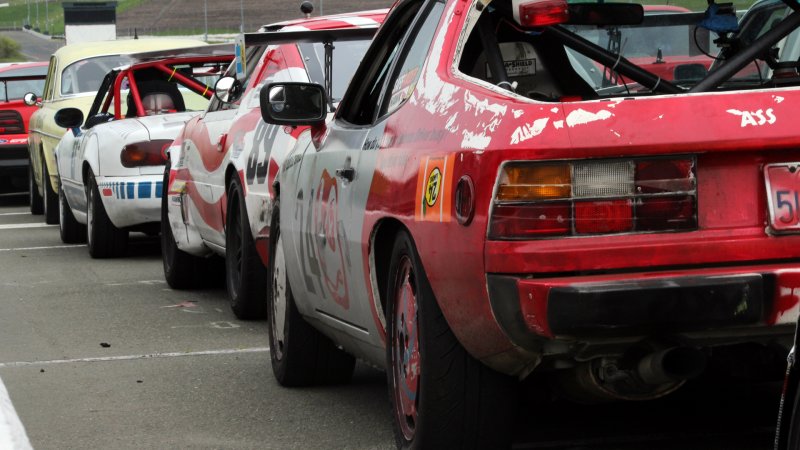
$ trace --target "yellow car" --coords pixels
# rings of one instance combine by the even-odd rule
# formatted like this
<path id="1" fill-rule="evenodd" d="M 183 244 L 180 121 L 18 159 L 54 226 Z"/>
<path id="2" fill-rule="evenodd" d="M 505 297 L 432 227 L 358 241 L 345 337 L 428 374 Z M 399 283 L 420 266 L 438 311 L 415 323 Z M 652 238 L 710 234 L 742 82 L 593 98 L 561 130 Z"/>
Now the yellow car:
<path id="1" fill-rule="evenodd" d="M 75 44 L 62 47 L 51 56 L 41 103 L 30 119 L 28 145 L 30 155 L 29 178 L 30 211 L 34 214 L 45 214 L 46 224 L 57 224 L 59 219 L 58 202 L 58 174 L 54 153 L 58 143 L 66 130 L 57 125 L 54 118 L 57 111 L 67 107 L 75 107 L 87 114 L 105 74 L 113 68 L 131 63 L 128 55 L 141 52 L 202 46 L 204 42 L 195 40 L 154 38 L 150 39 L 109 41 Z M 28 95 L 25 103 L 36 104 L 37 100 L 34 95 Z"/>

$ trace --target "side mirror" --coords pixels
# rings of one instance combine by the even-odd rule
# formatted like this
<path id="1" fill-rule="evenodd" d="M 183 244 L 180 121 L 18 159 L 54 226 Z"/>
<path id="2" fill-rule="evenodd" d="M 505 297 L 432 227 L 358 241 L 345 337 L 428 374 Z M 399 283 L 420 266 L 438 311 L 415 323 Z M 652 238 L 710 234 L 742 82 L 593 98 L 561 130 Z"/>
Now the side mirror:
<path id="1" fill-rule="evenodd" d="M 77 108 L 64 108 L 57 111 L 54 117 L 56 124 L 60 127 L 69 129 L 78 128 L 82 125 L 84 119 L 82 111 Z"/>
<path id="2" fill-rule="evenodd" d="M 260 93 L 260 106 L 263 120 L 267 123 L 279 125 L 300 126 L 306 125 L 311 126 L 324 123 L 327 113 L 327 100 L 324 88 L 316 83 L 285 82 L 281 83 L 272 83 L 263 87 Z"/>
<path id="3" fill-rule="evenodd" d="M 28 106 L 40 106 L 41 104 L 38 100 L 38 98 L 36 94 L 32 92 L 27 92 L 23 97 L 23 102 Z"/>
<path id="4" fill-rule="evenodd" d="M 234 77 L 221 77 L 216 83 L 214 87 L 214 94 L 217 98 L 219 100 L 224 103 L 231 103 L 236 101 L 242 96 L 242 85 L 240 81 Z"/>

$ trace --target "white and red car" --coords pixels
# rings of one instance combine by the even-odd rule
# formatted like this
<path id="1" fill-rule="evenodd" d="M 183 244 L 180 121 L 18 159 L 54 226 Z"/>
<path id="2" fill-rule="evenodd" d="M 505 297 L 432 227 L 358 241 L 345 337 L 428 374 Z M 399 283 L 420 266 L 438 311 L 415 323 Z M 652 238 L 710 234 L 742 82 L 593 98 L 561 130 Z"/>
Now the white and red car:
<path id="1" fill-rule="evenodd" d="M 162 185 L 166 156 L 165 152 L 186 122 L 198 114 L 208 105 L 214 83 L 233 58 L 233 46 L 224 44 L 129 55 L 131 63 L 111 70 L 104 78 L 85 119 L 79 108 L 63 108 L 55 114 L 56 125 L 69 129 L 58 144 L 55 153 L 59 177 L 59 223 L 63 242 L 81 242 L 87 239 L 90 256 L 97 258 L 115 257 L 124 254 L 130 230 L 156 234 L 160 231 Z"/>
<path id="2" fill-rule="evenodd" d="M 570 31 L 565 25 L 633 25 L 643 21 L 643 7 L 629 3 L 569 3 L 559 0 L 399 0 L 385 19 L 333 118 L 326 118 L 324 87 L 308 83 L 272 83 L 261 92 L 264 121 L 281 126 L 310 126 L 287 156 L 273 184 L 278 197 L 272 210 L 271 240 L 270 353 L 276 380 L 287 386 L 347 380 L 355 357 L 386 368 L 399 448 L 505 448 L 510 446 L 517 380 L 549 381 L 542 385 L 581 401 L 646 400 L 666 396 L 703 371 L 706 360 L 747 365 L 747 350 L 767 358 L 771 344 L 791 345 L 800 297 L 800 139 L 795 120 L 800 99 L 800 16 L 793 1 L 765 0 L 752 8 L 737 31 L 720 31 L 726 41 L 720 63 L 702 76 L 667 80 Z M 585 80 L 570 51 L 611 69 L 631 83 L 596 90 Z M 736 78 L 757 57 L 758 73 Z M 722 19 L 737 25 L 732 12 Z"/>
<path id="3" fill-rule="evenodd" d="M 291 21 L 263 27 L 261 32 L 246 35 L 244 63 L 238 79 L 222 78 L 221 85 L 228 83 L 227 89 L 214 98 L 206 112 L 188 122 L 169 150 L 170 164 L 164 182 L 168 187 L 162 210 L 162 241 L 165 278 L 172 288 L 186 288 L 200 284 L 204 273 L 203 266 L 213 261 L 212 255 L 225 256 L 227 285 L 233 311 L 240 318 L 262 317 L 266 310 L 266 266 L 268 262 L 271 211 L 275 193 L 273 183 L 287 151 L 294 146 L 297 136 L 303 129 L 264 124 L 258 107 L 260 90 L 265 84 L 278 81 L 329 82 L 334 99 L 341 96 L 386 11 L 380 10 Z M 333 65 L 325 64 L 326 45 L 329 41 L 333 57 Z M 232 64 L 228 76 L 234 75 L 238 68 Z"/>

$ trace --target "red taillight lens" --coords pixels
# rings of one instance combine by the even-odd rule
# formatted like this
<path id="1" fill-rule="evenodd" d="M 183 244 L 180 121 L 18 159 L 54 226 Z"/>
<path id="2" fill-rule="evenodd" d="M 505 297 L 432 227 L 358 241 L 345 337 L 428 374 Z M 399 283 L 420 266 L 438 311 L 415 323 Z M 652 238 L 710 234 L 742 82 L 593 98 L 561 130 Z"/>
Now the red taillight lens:
<path id="1" fill-rule="evenodd" d="M 630 160 L 597 160 L 551 163 L 514 162 L 504 165 L 498 178 L 488 236 L 493 239 L 520 239 L 537 237 L 667 231 L 685 231 L 697 228 L 695 162 L 693 157 L 677 158 L 657 158 Z"/>
<path id="2" fill-rule="evenodd" d="M 633 231 L 633 206 L 631 200 L 624 200 L 600 201 L 585 201 L 575 202 L 575 233 L 584 234 L 613 233 Z"/>
<path id="3" fill-rule="evenodd" d="M 533 0 L 520 3 L 518 7 L 519 17 L 519 23 L 525 27 L 540 27 L 559 24 L 567 22 L 569 18 L 568 4 L 566 0 Z"/>
<path id="4" fill-rule="evenodd" d="M 122 148 L 120 158 L 123 166 L 129 168 L 144 166 L 152 166 L 165 165 L 167 161 L 167 150 L 173 141 L 170 140 L 154 140 L 129 144 Z"/>
<path id="5" fill-rule="evenodd" d="M 568 234 L 571 227 L 571 208 L 569 202 L 559 202 L 534 205 L 519 206 L 513 205 L 497 205 L 492 213 L 492 220 L 489 232 L 491 238 L 527 238 Z"/>
<path id="6" fill-rule="evenodd" d="M 636 167 L 636 177 L 635 184 L 637 192 L 645 194 L 673 192 L 687 192 L 694 189 L 694 177 L 692 173 L 693 162 L 690 160 L 646 160 L 637 162 Z"/>
<path id="7" fill-rule="evenodd" d="M 696 229 L 697 225 L 694 196 L 666 196 L 641 199 L 636 209 L 637 213 L 637 230 L 642 231 L 681 230 Z"/>

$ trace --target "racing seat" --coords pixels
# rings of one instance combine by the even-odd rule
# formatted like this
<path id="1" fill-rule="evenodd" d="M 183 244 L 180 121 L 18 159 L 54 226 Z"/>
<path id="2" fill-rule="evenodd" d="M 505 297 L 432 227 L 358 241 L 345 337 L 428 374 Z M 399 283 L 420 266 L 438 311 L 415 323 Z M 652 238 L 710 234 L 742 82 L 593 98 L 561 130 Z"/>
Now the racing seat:
<path id="1" fill-rule="evenodd" d="M 185 103 L 176 83 L 168 82 L 164 80 L 154 79 L 156 80 L 147 80 L 137 81 L 137 85 L 142 103 L 147 115 L 160 114 L 167 112 L 180 112 L 185 111 Z M 131 93 L 129 93 L 127 100 L 128 107 L 126 117 L 137 117 L 137 113 L 136 106 Z"/>

